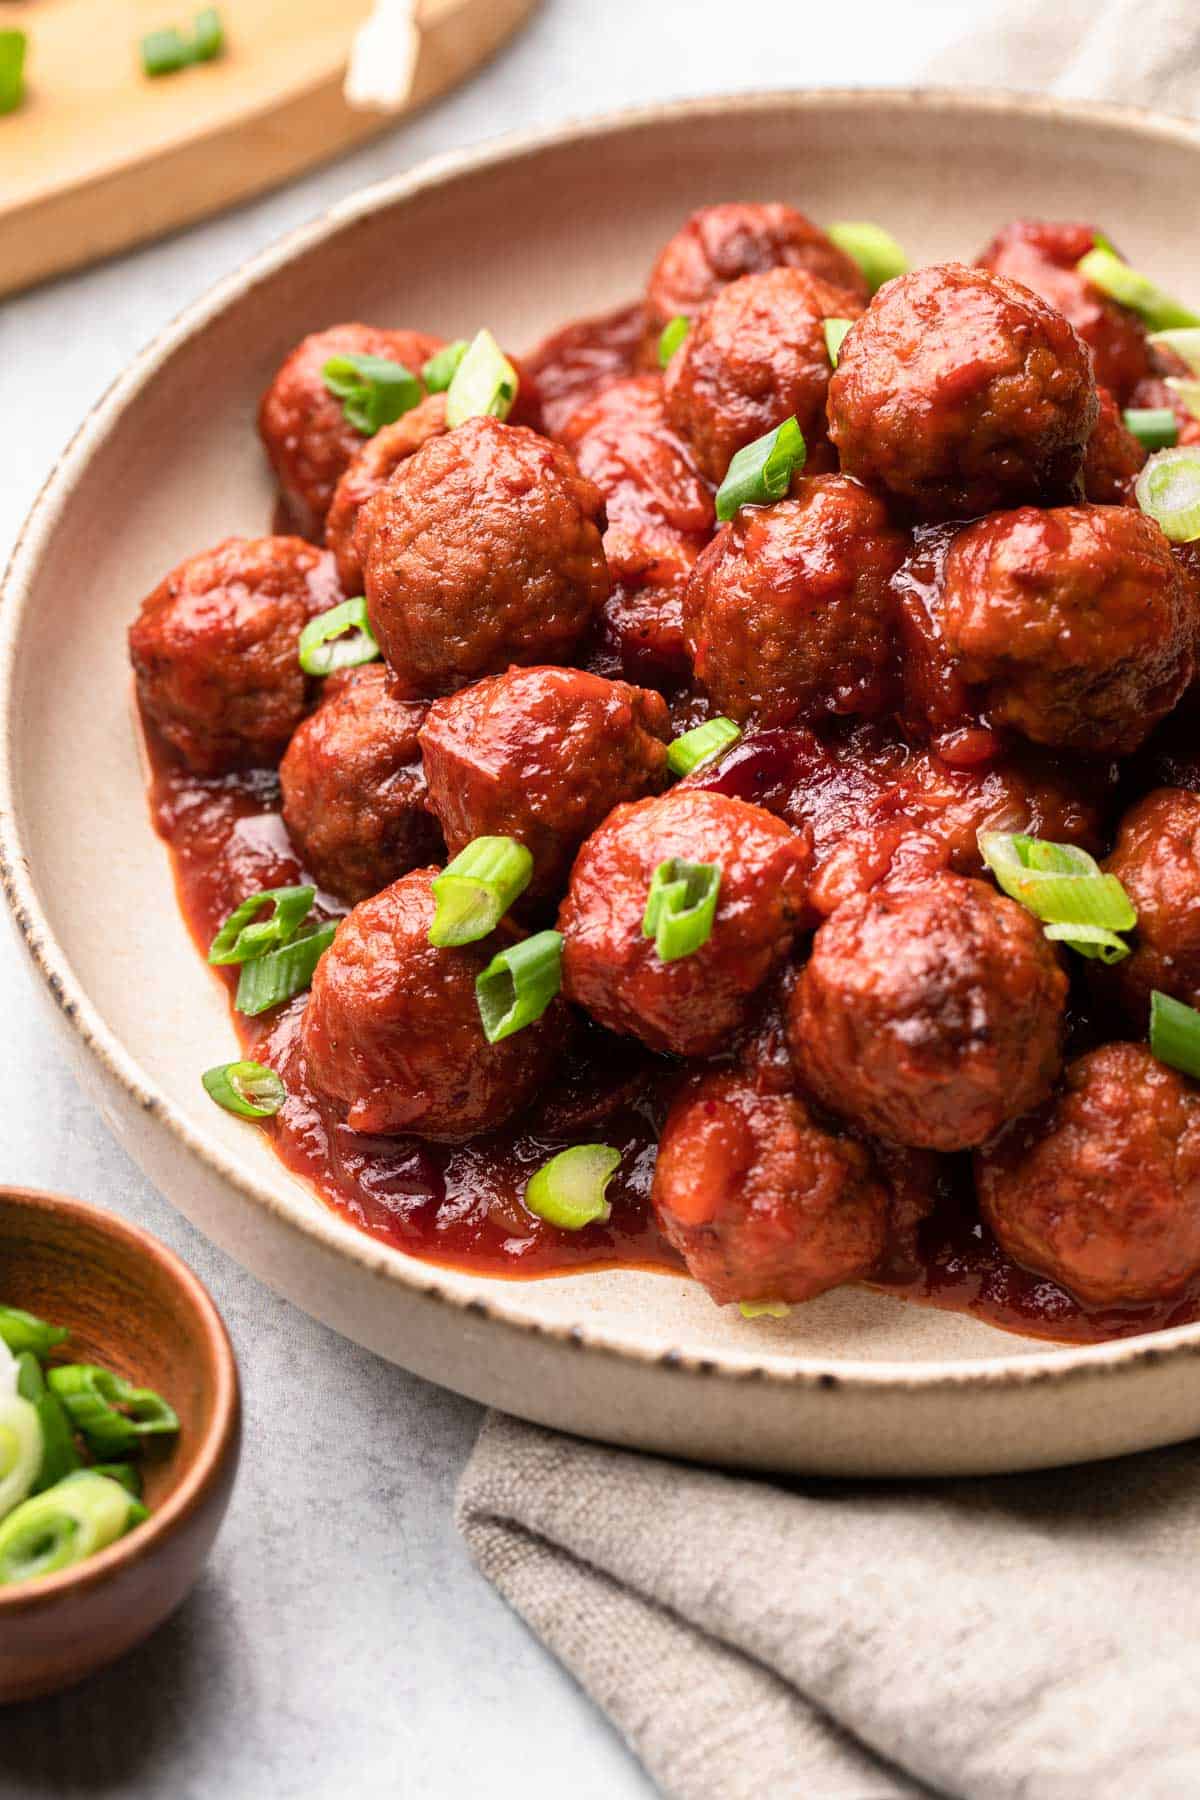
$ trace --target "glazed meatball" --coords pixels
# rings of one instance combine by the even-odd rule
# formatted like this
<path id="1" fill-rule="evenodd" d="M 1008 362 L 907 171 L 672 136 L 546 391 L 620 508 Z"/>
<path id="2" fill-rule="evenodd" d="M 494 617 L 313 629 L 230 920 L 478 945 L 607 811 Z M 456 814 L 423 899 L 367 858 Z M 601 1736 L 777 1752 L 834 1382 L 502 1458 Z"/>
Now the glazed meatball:
<path id="1" fill-rule="evenodd" d="M 663 1233 L 716 1302 L 749 1301 L 802 1302 L 840 1284 L 869 1274 L 883 1254 L 887 1227 L 887 1198 L 864 1147 L 819 1125 L 796 1094 L 763 1094 L 737 1073 L 712 1073 L 685 1089 L 670 1111 L 660 1142 L 651 1200 Z"/>
<path id="2" fill-rule="evenodd" d="M 1059 1070 L 1067 979 L 1040 925 L 1028 912 L 981 881 L 945 874 L 903 888 L 884 887 L 841 906 L 816 932 L 811 955 L 795 987 L 789 1011 L 789 1037 L 796 1068 L 815 1094 L 833 1110 L 881 1138 L 916 1147 L 949 1152 L 981 1144 L 1004 1123 L 1044 1101 Z"/>
<path id="3" fill-rule="evenodd" d="M 866 287 L 857 265 L 818 227 L 797 210 L 779 203 L 761 204 L 728 203 L 699 209 L 661 252 L 650 279 L 646 300 L 649 326 L 656 335 L 674 316 L 693 317 L 721 287 L 743 276 L 779 267 L 800 269 L 866 300 Z"/>
<path id="4" fill-rule="evenodd" d="M 1148 373 L 1150 361 L 1145 329 L 1139 317 L 1088 283 L 1078 272 L 1076 265 L 1096 244 L 1096 231 L 1089 225 L 1021 219 L 1005 226 L 980 257 L 980 265 L 1032 290 L 1068 319 L 1091 353 L 1097 381 L 1125 400 L 1136 383 Z"/>
<path id="5" fill-rule="evenodd" d="M 1103 866 L 1122 882 L 1138 915 L 1136 946 L 1129 959 L 1097 971 L 1097 981 L 1117 992 L 1132 1026 L 1140 1032 L 1146 1031 L 1151 990 L 1158 989 L 1190 1005 L 1200 1004 L 1200 794 L 1177 788 L 1160 788 L 1141 799 L 1122 819 L 1114 850 Z"/>
<path id="6" fill-rule="evenodd" d="M 211 774 L 276 763 L 308 707 L 310 684 L 298 663 L 298 640 L 305 623 L 341 600 L 331 557 L 297 537 L 273 537 L 251 540 L 234 538 L 177 566 L 145 600 L 128 636 L 141 710 L 196 774 Z"/>
<path id="7" fill-rule="evenodd" d="M 876 713 L 887 703 L 892 660 L 890 578 L 903 559 L 907 541 L 889 523 L 883 503 L 854 481 L 839 475 L 796 480 L 791 497 L 765 507 L 744 506 L 699 559 L 684 596 L 684 625 L 696 673 L 718 708 L 738 721 L 767 725 L 814 721 L 829 713 Z"/>
<path id="8" fill-rule="evenodd" d="M 306 337 L 286 359 L 260 402 L 259 433 L 297 528 L 307 536 L 319 536 L 339 478 L 364 444 L 365 436 L 346 420 L 343 401 L 328 391 L 322 372 L 329 359 L 350 354 L 376 356 L 401 364 L 417 375 L 425 361 L 443 345 L 441 339 L 416 331 L 387 329 L 349 322 Z"/>
<path id="9" fill-rule="evenodd" d="M 925 267 L 887 282 L 844 342 L 828 395 L 829 428 L 844 471 L 886 491 L 920 518 L 967 517 L 1028 500 L 1049 503 L 1073 497 L 1099 407 L 1087 351 L 1065 318 L 1025 287 L 985 271 L 951 263 Z"/>
<path id="10" fill-rule="evenodd" d="M 1038 743 L 1079 751 L 1128 755 L 1176 704 L 1192 680 L 1197 598 L 1157 524 L 1135 508 L 1086 505 L 1046 510 L 1027 507 L 981 520 L 957 537 L 947 556 L 941 620 L 945 646 L 968 682 L 977 686 L 991 722 L 1014 728 Z"/>
<path id="11" fill-rule="evenodd" d="M 744 803 L 694 788 L 618 807 L 579 850 L 558 922 L 563 935 L 563 992 L 608 1028 L 640 1038 L 652 1048 L 682 1055 L 703 1055 L 718 1049 L 744 1020 L 749 999 L 786 952 L 803 917 L 810 846 L 779 819 Z M 720 866 L 720 888 L 712 932 L 693 954 L 666 963 L 660 959 L 654 938 L 643 935 L 643 918 L 655 869 L 670 859 Z"/>
<path id="12" fill-rule="evenodd" d="M 1120 409 L 1110 390 L 1102 387 L 1099 391 L 1100 410 L 1097 422 L 1086 448 L 1083 472 L 1084 493 L 1087 500 L 1096 504 L 1115 505 L 1133 504 L 1133 485 L 1147 458 L 1147 450 L 1126 426 Z"/>
<path id="13" fill-rule="evenodd" d="M 667 782 L 667 745 L 672 734 L 667 704 L 659 694 L 574 669 L 544 667 L 506 672 L 433 704 L 420 735 L 431 806 L 440 821 L 451 856 L 479 836 L 509 836 L 523 843 L 533 855 L 534 873 L 526 898 L 532 902 L 561 894 L 577 848 L 618 803 L 656 792 Z"/>
<path id="14" fill-rule="evenodd" d="M 780 268 L 744 277 L 721 290 L 702 310 L 665 371 L 666 410 L 670 422 L 689 443 L 702 472 L 714 483 L 722 482 L 735 452 L 794 415 L 809 446 L 825 436 L 825 405 L 831 370 L 823 327 L 826 317 L 858 318 L 863 308 L 856 296 L 798 269 Z"/>
<path id="15" fill-rule="evenodd" d="M 582 477 L 567 451 L 528 430 L 477 416 L 448 434 L 431 438 L 368 505 L 363 541 L 364 584 L 370 622 L 402 695 L 418 697 L 449 693 L 508 665 L 565 661 L 602 607 L 610 585 L 601 539 L 602 500 L 596 486 Z"/>
<path id="16" fill-rule="evenodd" d="M 1054 1280 L 1086 1304 L 1103 1307 L 1170 1297 L 1200 1270 L 1200 1095 L 1186 1078 L 1157 1061 L 1145 1045 L 1116 1042 L 1081 1057 L 1069 1067 L 1062 1092 L 1049 1107 L 1012 1127 L 977 1159 L 976 1181 L 982 1213 L 1005 1251 L 1016 1261 Z"/>
<path id="17" fill-rule="evenodd" d="M 388 483 L 401 467 L 430 438 L 445 433 L 445 394 L 428 395 L 420 404 L 364 442 L 339 480 L 326 518 L 325 541 L 336 560 L 340 582 L 348 596 L 363 594 L 363 547 L 359 536 L 364 505 Z"/>
<path id="18" fill-rule="evenodd" d="M 352 903 L 374 894 L 411 869 L 438 857 L 442 849 L 438 827 L 425 806 L 426 788 L 417 736 L 426 708 L 394 698 L 385 668 L 376 664 L 329 678 L 319 705 L 295 733 L 280 765 L 284 821 L 305 867 L 325 890 Z"/>
<path id="19" fill-rule="evenodd" d="M 314 1088 L 345 1105 L 349 1127 L 356 1132 L 385 1135 L 403 1133 L 453 1143 L 497 1127 L 529 1105 L 549 1078 L 561 1046 L 561 1013 L 556 1003 L 539 1021 L 491 1046 L 483 1036 L 474 983 L 497 949 L 494 939 L 453 949 L 435 949 L 427 939 L 436 908 L 430 883 L 439 871 L 428 867 L 408 874 L 375 896 L 359 903 L 338 927 L 335 939 L 317 965 L 301 1029 L 307 1069 Z"/>

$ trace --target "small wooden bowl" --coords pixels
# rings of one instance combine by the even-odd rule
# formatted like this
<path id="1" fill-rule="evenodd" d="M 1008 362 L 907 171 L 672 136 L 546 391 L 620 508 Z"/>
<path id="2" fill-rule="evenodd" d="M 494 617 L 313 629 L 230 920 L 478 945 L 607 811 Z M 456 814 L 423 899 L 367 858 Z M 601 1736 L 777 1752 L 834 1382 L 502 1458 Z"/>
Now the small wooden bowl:
<path id="1" fill-rule="evenodd" d="M 154 1238 L 99 1207 L 48 1193 L 0 1188 L 0 1303 L 22 1307 L 71 1330 L 69 1349 L 74 1360 L 98 1362 L 130 1380 L 159 1390 L 179 1413 L 181 1433 L 142 1458 L 149 1520 L 78 1568 L 24 1584 L 0 1587 L 0 1703 L 33 1698 L 62 1689 L 113 1661 L 148 1636 L 182 1602 L 198 1576 L 227 1507 L 240 1453 L 240 1407 L 237 1368 L 229 1337 L 212 1301 L 190 1269 Z"/>

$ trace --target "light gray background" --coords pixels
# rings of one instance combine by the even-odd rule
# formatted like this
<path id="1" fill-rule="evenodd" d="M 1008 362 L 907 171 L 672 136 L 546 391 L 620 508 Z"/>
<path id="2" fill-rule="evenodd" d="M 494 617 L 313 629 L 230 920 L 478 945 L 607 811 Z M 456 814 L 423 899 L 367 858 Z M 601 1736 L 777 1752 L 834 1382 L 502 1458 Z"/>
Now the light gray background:
<path id="1" fill-rule="evenodd" d="M 170 1242 L 209 1284 L 234 1334 L 246 1390 L 246 1448 L 230 1514 L 203 1582 L 185 1608 L 138 1653 L 72 1695 L 0 1715 L 0 1796 L 170 1796 L 172 1800 L 326 1800 L 519 1794 L 523 1800 L 623 1800 L 651 1789 L 615 1734 L 472 1569 L 452 1528 L 452 1491 L 479 1424 L 479 1408 L 382 1363 L 298 1314 L 206 1243 L 136 1171 L 62 1067 L 12 930 L 0 931 L 0 1178 L 102 1200 Z M 110 264 L 6 302 L 0 309 L 0 545 L 3 556 L 50 465 L 87 407 L 141 346 L 183 306 L 278 235 L 360 186 L 442 151 L 510 130 L 652 99 L 771 86 L 905 83 L 970 20 L 958 0 L 911 0 L 905 9 L 870 0 L 840 11 L 803 0 L 546 0 L 528 31 L 467 88 L 369 148 L 253 205 Z M 224 0 L 235 27 L 237 0 Z"/>

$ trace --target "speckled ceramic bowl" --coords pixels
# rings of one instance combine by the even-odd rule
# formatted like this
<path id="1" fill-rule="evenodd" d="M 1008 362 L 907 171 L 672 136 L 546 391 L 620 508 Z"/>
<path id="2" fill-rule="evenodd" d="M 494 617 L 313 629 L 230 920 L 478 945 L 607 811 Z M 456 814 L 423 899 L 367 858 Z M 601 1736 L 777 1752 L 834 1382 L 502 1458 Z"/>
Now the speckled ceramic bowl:
<path id="1" fill-rule="evenodd" d="M 263 1138 L 211 1107 L 198 1074 L 235 1042 L 223 995 L 195 952 L 176 907 L 165 852 L 149 828 L 130 717 L 124 631 L 140 597 L 175 560 L 231 532 L 261 533 L 271 520 L 272 490 L 252 425 L 258 392 L 300 334 L 345 316 L 428 323 L 453 336 L 483 319 L 518 349 L 554 325 L 636 294 L 658 246 L 696 204 L 726 198 L 784 198 L 820 217 L 878 217 L 920 258 L 970 254 L 1015 213 L 1104 219 L 1132 258 L 1181 291 L 1200 292 L 1200 243 L 1178 230 L 1177 197 L 1200 183 L 1200 127 L 1122 110 L 982 94 L 819 92 L 695 103 L 635 113 L 441 161 L 364 193 L 265 254 L 188 311 L 117 382 L 60 461 L 30 518 L 8 574 L 0 627 L 0 860 L 13 911 L 79 1072 L 123 1141 L 185 1213 L 247 1266 L 311 1312 L 394 1360 L 481 1399 L 579 1433 L 693 1457 L 779 1468 L 882 1474 L 1010 1469 L 1092 1458 L 1187 1437 L 1200 1427 L 1200 1325 L 1096 1348 L 1061 1349 L 1001 1334 L 974 1320 L 847 1289 L 775 1321 L 746 1324 L 682 1278 L 627 1271 L 516 1284 L 425 1267 L 354 1232 L 283 1171 Z M 137 920 L 137 931 L 104 929 L 110 919 Z"/>

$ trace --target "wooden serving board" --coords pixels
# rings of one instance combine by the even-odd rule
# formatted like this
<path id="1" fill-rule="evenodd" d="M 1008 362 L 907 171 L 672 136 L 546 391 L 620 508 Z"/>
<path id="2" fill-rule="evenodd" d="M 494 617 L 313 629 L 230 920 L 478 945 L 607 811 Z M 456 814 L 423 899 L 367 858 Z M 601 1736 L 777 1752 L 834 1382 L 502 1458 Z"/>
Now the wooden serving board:
<path id="1" fill-rule="evenodd" d="M 370 0 L 220 0 L 228 47 L 221 59 L 153 80 L 142 74 L 139 47 L 145 32 L 170 24 L 188 30 L 201 0 L 0 0 L 0 29 L 21 28 L 29 38 L 25 104 L 0 119 L 0 293 L 11 291 L 199 218 L 265 188 L 396 123 L 397 112 L 351 110 L 341 95 L 351 40 L 371 10 Z M 532 11 L 538 0 L 413 0 L 420 47 L 404 112 L 418 107 L 462 80 L 500 45 Z"/>

